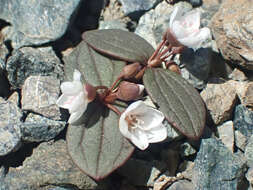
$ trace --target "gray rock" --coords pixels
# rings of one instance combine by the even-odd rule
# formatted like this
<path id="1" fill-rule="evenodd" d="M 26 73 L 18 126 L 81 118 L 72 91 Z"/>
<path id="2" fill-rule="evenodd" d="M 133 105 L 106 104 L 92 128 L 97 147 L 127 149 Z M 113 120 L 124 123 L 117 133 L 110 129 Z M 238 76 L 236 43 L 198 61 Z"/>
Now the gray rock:
<path id="1" fill-rule="evenodd" d="M 253 82 L 250 82 L 247 81 L 238 83 L 239 84 L 236 89 L 237 89 L 237 94 L 240 100 L 241 104 L 242 104 L 247 107 L 249 108 L 253 108 Z"/>
<path id="2" fill-rule="evenodd" d="M 253 166 L 253 135 L 249 138 L 248 143 L 245 149 L 245 156 L 247 160 L 247 165 L 250 166 L 248 167 Z"/>
<path id="3" fill-rule="evenodd" d="M 162 2 L 156 6 L 156 8 L 149 11 L 142 16 L 139 21 L 138 26 L 135 31 L 135 33 L 139 35 L 145 39 L 146 39 L 155 49 L 160 42 L 161 42 L 164 32 L 168 29 L 169 25 L 170 16 L 173 10 L 173 6 L 168 4 L 164 1 Z M 180 2 L 176 5 L 181 7 L 186 12 L 192 9 L 192 7 L 189 3 L 185 2 Z"/>
<path id="4" fill-rule="evenodd" d="M 165 189 L 168 190 L 195 190 L 193 184 L 190 182 L 186 180 L 181 180 L 179 181 L 178 181 L 174 183 L 170 186 L 167 188 Z"/>
<path id="5" fill-rule="evenodd" d="M 212 53 L 211 48 L 201 48 L 194 51 L 191 49 L 187 49 L 181 54 L 180 59 L 180 63 L 184 66 L 181 70 L 182 77 L 192 84 L 195 88 L 202 89 L 204 88 L 210 72 L 211 60 Z"/>
<path id="6" fill-rule="evenodd" d="M 169 175 L 170 176 L 175 176 L 176 174 L 176 172 L 178 168 L 180 158 L 179 153 L 179 151 L 177 150 L 171 149 L 173 148 L 169 148 L 166 150 L 162 150 L 161 155 L 162 159 L 167 165 L 167 172 Z"/>
<path id="7" fill-rule="evenodd" d="M 60 92 L 60 81 L 56 78 L 52 76 L 31 76 L 26 79 L 22 88 L 22 100 L 21 98 L 22 109 L 32 111 L 40 114 L 51 119 L 60 120 L 61 118 L 60 108 L 56 105 L 56 102 L 59 96 Z"/>
<path id="8" fill-rule="evenodd" d="M 237 155 L 230 152 L 223 144 L 223 143 L 213 138 L 208 139 L 202 139 L 201 146 L 196 158 L 195 163 L 193 175 L 193 182 L 195 190 L 206 190 L 227 189 L 238 189 L 239 183 L 243 176 L 246 165 L 244 159 Z"/>
<path id="9" fill-rule="evenodd" d="M 21 137 L 20 124 L 11 123 L 7 123 L 9 124 L 3 125 L 1 123 L 0 128 L 0 156 L 2 156 L 6 155 L 11 152 L 16 150 L 20 147 L 21 143 Z"/>
<path id="10" fill-rule="evenodd" d="M 66 122 L 60 121 L 56 121 L 48 119 L 39 115 L 36 115 L 32 113 L 30 113 L 27 117 L 25 121 L 21 126 L 21 132 L 23 141 L 34 142 L 48 141 L 54 138 L 65 128 L 66 124 Z"/>
<path id="11" fill-rule="evenodd" d="M 132 13 L 142 11 L 146 11 L 150 9 L 160 2 L 162 1 L 160 0 L 141 0 L 143 1 L 135 0 L 119 0 L 119 1 L 122 5 L 123 7 L 123 11 L 126 15 Z"/>
<path id="12" fill-rule="evenodd" d="M 10 86 L 8 82 L 7 78 L 4 72 L 1 68 L 0 66 L 0 96 L 5 97 L 7 97 L 9 95 L 10 91 Z"/>
<path id="13" fill-rule="evenodd" d="M 123 30 L 128 31 L 126 24 L 118 20 L 111 20 L 109 21 L 100 21 L 99 24 L 99 29 L 119 29 Z"/>
<path id="14" fill-rule="evenodd" d="M 21 143 L 21 139 L 20 122 L 22 115 L 21 110 L 14 104 L 11 102 L 3 100 L 5 99 L 0 98 L 0 156 L 3 156 L 11 152 L 16 150 L 20 147 Z"/>
<path id="15" fill-rule="evenodd" d="M 219 137 L 225 146 L 232 152 L 234 152 L 234 143 L 235 139 L 234 130 L 234 126 L 232 121 L 228 121 L 224 123 L 217 127 Z"/>
<path id="16" fill-rule="evenodd" d="M 246 175 L 246 177 L 248 181 L 251 185 L 252 188 L 253 186 L 253 167 L 250 167 L 247 172 Z"/>
<path id="17" fill-rule="evenodd" d="M 167 120 L 164 120 L 163 123 L 167 129 L 168 136 L 167 141 L 172 141 L 181 137 L 183 136 L 175 130 L 169 123 Z"/>
<path id="18" fill-rule="evenodd" d="M 63 69 L 59 59 L 58 58 L 50 47 L 42 48 L 37 48 L 25 47 L 18 50 L 14 50 L 12 56 L 8 58 L 6 69 L 8 73 L 8 77 L 9 81 L 13 88 L 21 88 L 26 78 L 33 75 L 54 76 L 60 79 L 63 79 Z"/>
<path id="19" fill-rule="evenodd" d="M 41 190 L 47 189 L 46 187 L 58 186 L 63 187 L 71 187 L 79 189 L 106 189 L 105 183 L 97 183 L 78 169 L 72 161 L 67 152 L 66 143 L 64 140 L 60 140 L 53 143 L 42 143 L 37 147 L 33 150 L 33 154 L 25 159 L 21 166 L 16 168 L 10 167 L 8 172 L 5 177 L 4 181 L 7 186 L 12 190 Z"/>
<path id="20" fill-rule="evenodd" d="M 202 4 L 202 0 L 188 0 L 191 5 L 194 6 L 200 6 Z"/>
<path id="21" fill-rule="evenodd" d="M 34 45 L 38 45 L 50 42 L 55 40 L 61 37 L 65 33 L 67 28 L 72 21 L 74 13 L 78 6 L 81 0 L 47 0 L 38 2 L 31 0 L 11 0 L 7 1 L 1 1 L 0 14 L 0 18 L 10 23 L 12 25 L 5 32 L 6 39 L 11 40 L 13 48 L 18 48 L 22 46 Z"/>
<path id="22" fill-rule="evenodd" d="M 237 84 L 236 81 L 232 81 L 232 80 L 225 82 L 218 80 L 213 80 L 208 83 L 206 87 L 200 94 L 206 104 L 206 106 L 215 124 L 220 124 L 225 121 L 231 118 L 233 109 L 236 103 L 237 98 L 235 86 Z"/>
<path id="23" fill-rule="evenodd" d="M 235 145 L 240 149 L 243 151 L 245 151 L 245 148 L 247 144 L 247 137 L 243 135 L 240 131 L 236 130 L 235 131 Z"/>
<path id="24" fill-rule="evenodd" d="M 8 101 L 6 101 L 2 98 L 0 98 L 0 125 L 4 125 L 12 123 L 19 123 L 21 119 L 22 115 L 21 111 L 19 107 L 13 103 Z"/>
<path id="25" fill-rule="evenodd" d="M 181 157 L 185 157 L 190 156 L 196 153 L 196 150 L 187 142 L 186 142 L 180 145 L 180 153 Z"/>
<path id="26" fill-rule="evenodd" d="M 8 99 L 9 102 L 11 102 L 16 105 L 19 106 L 19 104 L 20 100 L 19 95 L 17 91 L 14 91 L 10 96 Z"/>
<path id="27" fill-rule="evenodd" d="M 219 10 L 212 19 L 212 29 L 217 45 L 221 52 L 224 58 L 232 62 L 237 65 L 242 67 L 246 69 L 253 70 L 253 43 L 252 39 L 253 27 L 253 14 L 248 14 L 252 12 L 253 5 L 250 1 L 238 0 L 236 1 L 232 0 L 228 0 L 223 2 Z"/>
<path id="28" fill-rule="evenodd" d="M 235 129 L 239 131 L 248 139 L 253 133 L 253 111 L 252 111 L 248 109 L 244 106 L 240 104 L 241 105 L 236 106 L 234 113 L 234 117 L 233 121 Z"/>
<path id="29" fill-rule="evenodd" d="M 6 59 L 9 52 L 5 44 L 0 42 L 0 71 L 1 69 L 4 70 L 5 69 Z"/>
<path id="30" fill-rule="evenodd" d="M 156 161 L 148 162 L 141 160 L 133 159 L 129 159 L 124 165 L 117 170 L 119 173 L 121 175 L 126 177 L 128 181 L 129 182 L 133 185 L 138 186 L 153 186 L 154 184 L 155 178 L 156 180 L 158 176 L 161 175 L 162 171 L 165 171 L 166 169 L 166 164 L 159 162 Z"/>

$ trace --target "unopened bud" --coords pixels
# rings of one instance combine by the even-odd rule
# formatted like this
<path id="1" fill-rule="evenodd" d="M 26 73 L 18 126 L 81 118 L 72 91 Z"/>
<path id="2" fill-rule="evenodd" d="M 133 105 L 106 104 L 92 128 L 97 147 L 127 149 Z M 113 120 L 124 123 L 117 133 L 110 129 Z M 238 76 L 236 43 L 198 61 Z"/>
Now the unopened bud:
<path id="1" fill-rule="evenodd" d="M 141 64 L 137 62 L 136 63 L 130 64 L 125 66 L 122 71 L 121 74 L 122 75 L 124 79 L 129 79 L 135 77 L 135 76 L 141 69 Z"/>
<path id="2" fill-rule="evenodd" d="M 91 102 L 95 99 L 96 95 L 96 91 L 95 87 L 94 87 L 91 85 L 87 83 L 84 85 L 84 87 L 87 93 L 88 102 Z"/>
<path id="3" fill-rule="evenodd" d="M 143 93 L 144 87 L 144 85 L 137 84 L 125 81 L 122 81 L 120 84 L 116 93 L 117 94 L 117 98 L 124 101 L 128 101 L 135 100 L 141 97 Z"/>
<path id="4" fill-rule="evenodd" d="M 173 47 L 179 47 L 183 46 L 176 38 L 172 32 L 170 30 L 169 28 L 164 34 L 163 36 L 163 40 L 165 40 L 169 43 L 165 45 L 171 45 Z"/>
<path id="5" fill-rule="evenodd" d="M 176 63 L 172 62 L 173 63 L 168 64 L 167 69 L 168 69 L 181 75 L 181 71 L 179 67 Z"/>

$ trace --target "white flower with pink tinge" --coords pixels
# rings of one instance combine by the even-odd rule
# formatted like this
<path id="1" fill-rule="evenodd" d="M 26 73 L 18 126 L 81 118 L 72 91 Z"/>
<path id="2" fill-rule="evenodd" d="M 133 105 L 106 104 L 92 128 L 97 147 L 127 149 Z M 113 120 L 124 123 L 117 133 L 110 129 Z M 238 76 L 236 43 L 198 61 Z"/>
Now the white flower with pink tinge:
<path id="1" fill-rule="evenodd" d="M 176 39 L 179 42 L 183 45 L 191 48 L 195 48 L 199 46 L 204 41 L 211 36 L 209 28 L 206 27 L 199 29 L 200 25 L 200 12 L 195 10 L 188 12 L 183 15 L 183 9 L 178 6 L 176 6 L 170 17 L 170 32 Z"/>
<path id="2" fill-rule="evenodd" d="M 77 121 L 82 115 L 85 111 L 89 102 L 88 97 L 88 93 L 81 81 L 81 74 L 78 70 L 74 70 L 73 77 L 73 81 L 71 82 L 63 82 L 60 87 L 62 92 L 62 94 L 59 98 L 56 103 L 58 106 L 69 110 L 70 116 L 68 122 L 69 123 L 71 124 Z"/>
<path id="3" fill-rule="evenodd" d="M 148 147 L 149 143 L 153 143 L 160 142 L 166 139 L 167 137 L 167 131 L 166 127 L 162 124 L 164 117 L 163 113 L 151 107 L 146 105 L 143 101 L 137 101 L 133 103 L 121 114 L 119 121 L 119 128 L 122 135 L 129 139 L 132 143 L 142 150 L 146 149 Z"/>

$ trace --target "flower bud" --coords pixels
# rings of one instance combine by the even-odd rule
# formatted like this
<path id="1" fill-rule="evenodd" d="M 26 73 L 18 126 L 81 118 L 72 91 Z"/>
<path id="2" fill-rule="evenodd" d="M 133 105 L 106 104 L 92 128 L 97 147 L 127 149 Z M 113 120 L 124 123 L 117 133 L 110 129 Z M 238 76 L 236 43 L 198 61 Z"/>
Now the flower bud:
<path id="1" fill-rule="evenodd" d="M 91 102 L 95 99 L 96 95 L 96 91 L 95 87 L 94 87 L 91 85 L 87 83 L 84 85 L 84 87 L 87 93 L 87 96 L 88 102 Z"/>
<path id="2" fill-rule="evenodd" d="M 122 71 L 121 74 L 122 75 L 124 79 L 129 79 L 135 77 L 135 76 L 141 69 L 141 64 L 137 62 L 136 63 L 130 64 L 125 66 Z"/>
<path id="3" fill-rule="evenodd" d="M 137 99 L 141 97 L 143 93 L 144 87 L 143 85 L 133 83 L 125 81 L 122 81 L 120 84 L 116 93 L 117 94 L 117 98 L 124 101 L 129 101 Z"/>
<path id="4" fill-rule="evenodd" d="M 168 69 L 181 75 L 181 71 L 179 67 L 176 63 L 172 62 L 173 63 L 168 64 L 167 69 Z"/>

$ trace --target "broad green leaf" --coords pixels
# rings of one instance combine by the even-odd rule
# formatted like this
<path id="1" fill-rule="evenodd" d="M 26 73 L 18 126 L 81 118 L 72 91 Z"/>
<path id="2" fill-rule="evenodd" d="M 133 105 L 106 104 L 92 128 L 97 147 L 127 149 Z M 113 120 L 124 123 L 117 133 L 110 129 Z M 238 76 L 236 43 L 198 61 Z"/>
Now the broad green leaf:
<path id="1" fill-rule="evenodd" d="M 168 70 L 160 69 L 155 69 L 148 68 L 145 72 L 143 79 L 145 88 L 153 101 L 158 105 L 160 110 L 164 113 L 167 120 L 178 130 L 189 138 L 194 139 L 198 139 L 202 133 L 205 125 L 206 112 L 204 104 L 197 90 L 192 87 L 189 83 L 178 74 Z"/>
<path id="2" fill-rule="evenodd" d="M 68 150 L 73 160 L 80 169 L 90 176 L 98 180 L 106 176 L 123 164 L 130 156 L 134 149 L 133 145 L 121 135 L 118 126 L 119 116 L 107 108 L 100 102 L 97 100 L 89 104 L 87 110 L 77 124 L 68 126 L 67 139 Z M 121 71 L 125 64 L 124 62 L 110 59 L 101 55 L 88 46 L 86 42 L 81 42 L 73 51 L 70 55 L 64 58 L 66 80 L 71 82 L 74 69 L 78 69 L 82 74 L 83 83 L 87 82 L 94 86 L 98 86 L 102 85 L 110 87 Z"/>
<path id="3" fill-rule="evenodd" d="M 146 63 L 150 56 L 153 54 L 154 50 L 152 46 L 145 40 L 139 36 L 131 32 L 124 31 L 119 29 L 109 29 L 105 30 L 96 30 L 84 32 L 82 36 L 85 41 L 94 49 L 107 55 L 115 57 L 115 58 L 131 62 L 135 62 Z"/>
<path id="4" fill-rule="evenodd" d="M 74 125 L 69 126 L 67 134 L 67 144 L 69 153 L 73 160 L 81 170 L 83 170 L 87 174 L 97 180 L 105 177 L 124 163 L 131 155 L 134 149 L 134 147 L 121 134 L 118 128 L 118 115 L 102 106 L 97 102 L 92 102 L 89 106 L 87 111 L 83 119 L 83 124 L 74 126 Z"/>

